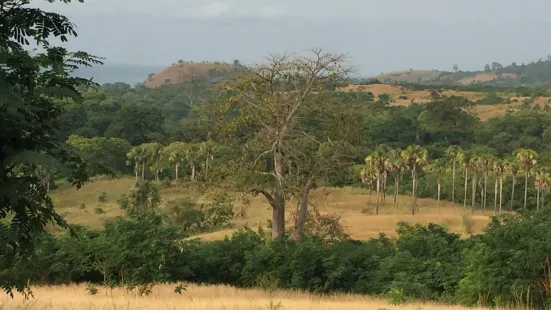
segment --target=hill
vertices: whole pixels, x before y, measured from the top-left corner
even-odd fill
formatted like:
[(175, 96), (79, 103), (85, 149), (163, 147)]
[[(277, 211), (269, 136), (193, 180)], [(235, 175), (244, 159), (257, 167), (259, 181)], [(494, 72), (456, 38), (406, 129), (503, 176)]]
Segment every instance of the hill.
[(190, 79), (196, 78), (201, 79), (205, 79), (208, 81), (214, 81), (221, 73), (231, 70), (232, 65), (220, 62), (207, 62), (197, 63), (180, 61), (169, 66), (154, 74), (152, 72), (147, 78), (145, 85), (149, 87), (156, 87), (167, 84), (177, 84)]
[(417, 83), (431, 85), (470, 85), (475, 84), (505, 87), (526, 86), (539, 86), (551, 84), (551, 57), (546, 60), (541, 59), (536, 62), (518, 65), (515, 63), (505, 66), (496, 62), (486, 65), (484, 69), (479, 71), (463, 71), (458, 69), (454, 72), (433, 70), (410, 70), (385, 73), (375, 76), (370, 77), (370, 80), (374, 78), (386, 83), (400, 82)]
[[(312, 204), (319, 208), (320, 212), (324, 214), (336, 214), (340, 215), (347, 232), (352, 238), (359, 240), (366, 240), (373, 237), (377, 237), (379, 233), (384, 233), (390, 236), (395, 236), (397, 225), (401, 221), (424, 224), (436, 223), (448, 228), (452, 232), (464, 234), (466, 229), (465, 225), (471, 225), (472, 232), (479, 233), (488, 223), (492, 212), (487, 212), (483, 214), (470, 215), (470, 211), (463, 210), (463, 205), (442, 201), (439, 211), (435, 199), (419, 199), (420, 213), (414, 216), (410, 214), (410, 204), (411, 198), (407, 196), (400, 196), (398, 200), (399, 204), (398, 209), (390, 197), (382, 204), (379, 216), (371, 215), (374, 210), (375, 196), (370, 197), (365, 189), (349, 188), (322, 188), (312, 192), (311, 197)], [(106, 219), (124, 215), (117, 202), (121, 195), (128, 192), (134, 183), (134, 179), (129, 177), (114, 180), (100, 179), (77, 190), (68, 184), (62, 185), (51, 193), (58, 213), (65, 216), (69, 223), (83, 225), (91, 228), (100, 229)], [(201, 239), (210, 240), (222, 239), (226, 236), (231, 236), (235, 229), (247, 226), (256, 230), (259, 226), (265, 229), (267, 221), (271, 216), (271, 211), (264, 197), (258, 196), (252, 199), (250, 206), (246, 207), (243, 217), (236, 217), (232, 222), (232, 228), (199, 235)], [(196, 196), (193, 190), (180, 187), (174, 184), (170, 188), (166, 188), (161, 191), (162, 203), (159, 210), (164, 210), (169, 201), (181, 198)], [(103, 191), (108, 199), (102, 203), (98, 202), (98, 198)], [(236, 212), (244, 207), (236, 202), (234, 208)], [(292, 215), (289, 207), (287, 218), (290, 224)], [(196, 197), (202, 201), (207, 197)], [(290, 206), (297, 203), (290, 201)]]

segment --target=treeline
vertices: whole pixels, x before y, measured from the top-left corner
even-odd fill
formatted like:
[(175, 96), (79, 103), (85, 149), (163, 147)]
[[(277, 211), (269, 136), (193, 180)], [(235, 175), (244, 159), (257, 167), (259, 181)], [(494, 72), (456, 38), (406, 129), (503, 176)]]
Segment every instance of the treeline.
[(397, 229), (398, 237), (394, 240), (383, 235), (365, 242), (350, 240), (323, 240), (312, 235), (299, 242), (284, 239), (272, 240), (269, 234), (243, 229), (236, 232), (231, 239), (209, 242), (187, 239), (180, 229), (168, 224), (162, 216), (144, 212), (130, 219), (117, 218), (107, 222), (103, 231), (93, 231), (80, 227), (73, 227), (73, 233), (56, 238), (44, 234), (38, 239), (35, 251), (28, 259), (20, 259), (13, 267), (2, 272), (27, 278), (35, 284), (93, 283), (92, 289), (106, 290), (122, 285), (146, 295), (156, 283), (173, 283), (190, 282), (202, 284), (224, 284), (249, 288), (302, 290), (319, 293), (352, 293), (385, 296), (393, 303), (401, 303), (413, 299), (452, 304), (543, 309), (549, 305), (549, 263), (546, 258), (551, 249), (549, 242), (551, 219), (551, 211), (547, 209), (537, 214), (504, 215), (491, 221), (484, 234), (463, 239), (439, 226), (431, 224), (426, 227), (401, 223)]

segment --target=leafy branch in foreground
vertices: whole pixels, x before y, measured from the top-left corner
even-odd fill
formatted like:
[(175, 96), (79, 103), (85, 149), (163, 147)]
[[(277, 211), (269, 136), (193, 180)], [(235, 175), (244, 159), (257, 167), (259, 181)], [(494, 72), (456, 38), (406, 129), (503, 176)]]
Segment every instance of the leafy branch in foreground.
[[(0, 0), (0, 19), (3, 23), (0, 27), (0, 121), (2, 128), (0, 135), (0, 268), (0, 282), (4, 290), (13, 297), (12, 289), (28, 294), (27, 282), (24, 277), (10, 272), (15, 259), (28, 257), (33, 247), (33, 240), (41, 234), (48, 223), (53, 223), (65, 228), (67, 224), (62, 217), (55, 212), (52, 201), (48, 196), (41, 174), (45, 169), (49, 173), (59, 172), (65, 176), (79, 189), (87, 180), (87, 164), (79, 158), (62, 142), (57, 139), (59, 132), (57, 120), (64, 110), (60, 103), (69, 100), (77, 101), (82, 100), (78, 88), (98, 86), (90, 80), (69, 76), (80, 66), (90, 66), (94, 64), (101, 64), (101, 59), (83, 52), (68, 52), (65, 48), (49, 46), (48, 39), (55, 36), (65, 42), (68, 36), (77, 36), (73, 25), (65, 16), (26, 6), (31, 1), (23, 0)], [(35, 41), (42, 51), (29, 51), (28, 46), (31, 40)]]

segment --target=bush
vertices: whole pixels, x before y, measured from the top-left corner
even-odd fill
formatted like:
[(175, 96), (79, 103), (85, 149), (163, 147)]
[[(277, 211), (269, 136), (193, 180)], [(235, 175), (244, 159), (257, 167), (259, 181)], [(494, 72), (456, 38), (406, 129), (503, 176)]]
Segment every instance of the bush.
[(98, 197), (98, 201), (101, 203), (105, 203), (107, 200), (107, 194), (106, 192), (102, 192)]
[(134, 216), (140, 213), (149, 212), (154, 212), (159, 204), (161, 199), (160, 194), (159, 186), (150, 181), (139, 181), (131, 191), (129, 195), (125, 197), (121, 196), (119, 200), (119, 204), (123, 210), (127, 211), (130, 216)]

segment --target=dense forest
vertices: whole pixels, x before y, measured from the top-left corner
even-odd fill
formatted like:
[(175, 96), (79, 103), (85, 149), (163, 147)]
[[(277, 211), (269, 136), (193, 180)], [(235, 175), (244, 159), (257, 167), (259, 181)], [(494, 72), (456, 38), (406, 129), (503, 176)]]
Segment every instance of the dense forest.
[[(208, 77), (197, 77), (172, 85), (167, 84), (154, 88), (117, 83), (99, 85), (70, 75), (77, 67), (101, 63), (101, 59), (83, 52), (73, 53), (47, 43), (50, 34), (64, 39), (76, 33), (65, 16), (35, 11), (16, 1), (1, 12), (11, 26), (0, 28), (0, 61), (2, 144), (0, 155), (0, 286), (9, 294), (16, 290), (30, 296), (30, 285), (88, 282), (90, 292), (122, 285), (148, 295), (155, 284), (190, 282), (223, 284), (267, 289), (295, 289), (321, 293), (340, 292), (385, 295), (396, 303), (416, 299), (468, 305), (549, 309), (551, 292), (549, 264), (550, 185), (551, 113), (533, 100), (549, 93), (545, 87), (499, 88), (479, 86), (486, 98), (475, 103), (462, 96), (443, 96), (441, 86), (432, 87), (430, 103), (392, 106), (388, 95), (336, 91), (336, 87), (348, 83), (351, 70), (344, 56), (317, 49), (306, 55), (287, 54), (271, 56), (263, 66), (235, 66), (231, 71), (216, 74), (216, 82)], [(322, 234), (312, 226), (309, 194), (314, 188), (353, 186), (376, 192), (373, 217), (378, 215), (381, 199), (410, 204), (413, 217), (419, 208), (418, 196), (458, 202), (473, 213), (490, 208), (496, 214), (483, 234), (463, 239), (438, 225), (399, 225), (397, 239), (383, 235), (365, 242), (351, 240), (330, 215), (321, 218), (321, 224), (333, 227)], [(48, 193), (66, 179), (79, 188), (95, 176), (134, 176), (137, 185), (118, 200), (126, 216), (108, 220), (100, 231), (70, 224), (58, 214)], [(270, 231), (242, 229), (223, 241), (206, 242), (192, 238), (196, 233), (224, 226), (236, 215), (230, 193), (263, 196), (271, 209)], [(517, 110), (511, 110), (504, 116), (481, 121), (471, 110), (474, 105), (503, 103), (497, 99), (500, 92), (519, 92), (529, 99)], [(161, 186), (189, 186), (214, 197), (208, 203), (181, 199), (159, 210)], [(34, 55), (26, 49), (30, 39), (41, 43), (46, 51)], [(290, 197), (299, 201), (293, 219), (285, 221)], [(68, 229), (60, 235), (49, 234), (44, 228), (52, 224)], [(398, 194), (411, 196), (411, 202), (397, 201)], [(422, 87), (413, 83), (404, 87)]]

